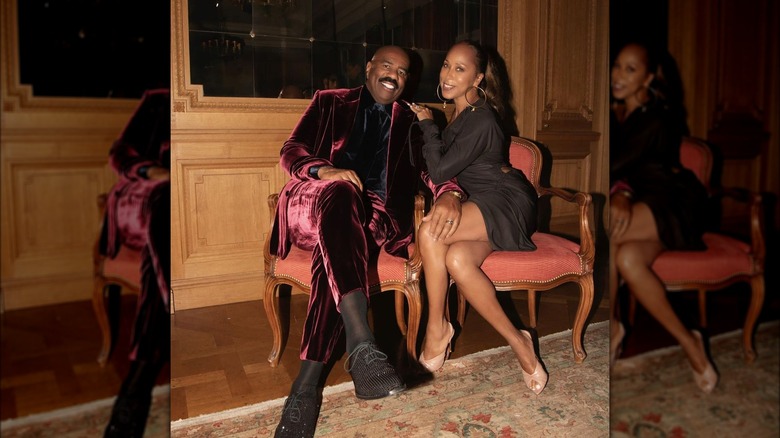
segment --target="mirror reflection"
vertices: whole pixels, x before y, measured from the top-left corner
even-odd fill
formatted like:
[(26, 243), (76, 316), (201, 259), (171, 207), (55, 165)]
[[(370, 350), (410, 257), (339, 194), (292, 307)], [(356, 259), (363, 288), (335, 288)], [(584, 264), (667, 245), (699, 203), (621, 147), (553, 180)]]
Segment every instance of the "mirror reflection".
[(285, 98), (309, 99), (317, 89), (360, 86), (363, 82), (366, 62), (377, 48), (387, 43), (415, 50), (423, 66), (416, 96), (421, 101), (436, 101), (438, 70), (449, 46), (458, 39), (471, 38), (490, 46), (496, 46), (497, 0), (371, 0), (367, 1), (341, 0), (189, 0), (189, 23), (191, 83), (202, 85), (206, 96)]

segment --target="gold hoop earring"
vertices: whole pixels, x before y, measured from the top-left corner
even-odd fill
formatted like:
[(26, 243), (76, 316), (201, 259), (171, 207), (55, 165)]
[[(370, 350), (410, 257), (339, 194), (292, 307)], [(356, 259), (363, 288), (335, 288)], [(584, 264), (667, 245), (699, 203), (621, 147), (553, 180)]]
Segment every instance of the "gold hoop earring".
[(441, 84), (439, 84), (436, 89), (437, 98), (441, 101), (443, 102), (443, 104), (442, 109), (446, 109), (446, 107), (447, 101), (441, 96), (440, 92)]
[(469, 88), (475, 88), (478, 90), (477, 93), (479, 99), (479, 91), (482, 91), (484, 100), (482, 104), (478, 106), (473, 105), (472, 103), (468, 101), (468, 89), (464, 96), (465, 99), (472, 112), (476, 110), (478, 108), (480, 108), (486, 104), (487, 100), (487, 95), (484, 89), (483, 89), (478, 86), (475, 87), (473, 86)]

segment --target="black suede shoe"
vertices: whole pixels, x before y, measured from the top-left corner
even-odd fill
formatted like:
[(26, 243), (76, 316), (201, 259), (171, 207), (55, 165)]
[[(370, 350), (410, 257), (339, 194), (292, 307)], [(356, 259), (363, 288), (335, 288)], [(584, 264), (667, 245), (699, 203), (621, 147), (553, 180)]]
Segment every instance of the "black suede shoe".
[(274, 436), (276, 438), (309, 438), (314, 436), (320, 409), (321, 402), (319, 394), (310, 392), (299, 392), (288, 397), (285, 402), (280, 422), (277, 427)]
[(366, 341), (359, 344), (349, 355), (345, 368), (351, 375), (354, 383), (356, 396), (361, 399), (378, 399), (403, 392), (407, 387), (387, 360), (387, 355), (381, 352), (373, 341)]

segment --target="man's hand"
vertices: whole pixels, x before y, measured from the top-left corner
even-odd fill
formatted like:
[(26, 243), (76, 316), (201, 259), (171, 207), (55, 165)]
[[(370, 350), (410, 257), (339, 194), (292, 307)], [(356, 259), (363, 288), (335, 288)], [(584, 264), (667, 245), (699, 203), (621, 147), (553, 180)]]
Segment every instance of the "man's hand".
[(336, 168), (329, 166), (322, 166), (318, 171), (318, 178), (321, 180), (346, 180), (351, 182), (356, 185), (361, 192), (363, 191), (363, 186), (362, 182), (358, 176), (353, 170)]
[(430, 222), (429, 232), (435, 241), (448, 238), (456, 231), (459, 225), (462, 211), (461, 202), (460, 198), (451, 192), (446, 192), (440, 195), (432, 207), (430, 212), (423, 218), (423, 222)]

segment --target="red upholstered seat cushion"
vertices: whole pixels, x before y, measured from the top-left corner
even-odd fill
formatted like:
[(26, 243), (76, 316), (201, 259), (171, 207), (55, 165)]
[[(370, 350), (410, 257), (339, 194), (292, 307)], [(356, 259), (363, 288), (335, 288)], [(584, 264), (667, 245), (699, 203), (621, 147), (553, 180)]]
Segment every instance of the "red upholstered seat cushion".
[(703, 239), (707, 247), (707, 251), (666, 251), (660, 254), (653, 264), (653, 269), (666, 284), (698, 283), (718, 283), (738, 275), (752, 275), (754, 271), (754, 265), (750, 246), (743, 242), (725, 235), (713, 233), (705, 233)]
[(490, 254), (482, 265), (482, 269), (494, 283), (525, 281), (541, 283), (556, 279), (568, 274), (584, 274), (583, 262), (578, 254), (579, 244), (564, 238), (549, 234), (538, 232), (532, 235), (532, 240), (538, 248), (534, 251), (497, 251)]
[(105, 257), (103, 265), (103, 277), (113, 277), (122, 279), (131, 284), (140, 285), (141, 269), (141, 252), (122, 245), (115, 259)]
[[(274, 271), (276, 276), (295, 280), (303, 284), (308, 287), (311, 287), (311, 252), (299, 249), (293, 245), (287, 257), (283, 260), (277, 259)], [(371, 287), (380, 283), (395, 282), (403, 282), (406, 277), (406, 272), (405, 268), (406, 260), (403, 258), (393, 256), (381, 250), (378, 263), (379, 269), (369, 268), (369, 282)], [(408, 248), (409, 254), (412, 254), (414, 250), (413, 242)]]

